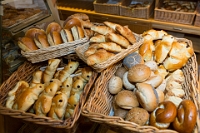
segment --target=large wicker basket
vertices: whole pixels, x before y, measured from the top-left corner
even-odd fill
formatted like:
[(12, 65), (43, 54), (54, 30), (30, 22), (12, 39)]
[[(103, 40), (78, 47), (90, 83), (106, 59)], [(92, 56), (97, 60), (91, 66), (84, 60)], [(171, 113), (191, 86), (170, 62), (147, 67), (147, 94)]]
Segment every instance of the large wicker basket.
[[(107, 0), (95, 0), (93, 3), (95, 12), (103, 13), (108, 14), (119, 15), (119, 9), (120, 11), (119, 7), (120, 3), (121, 0), (109, 0), (111, 1)], [(112, 3), (109, 3), (110, 2)]]
[[(98, 64), (96, 64), (92, 66), (91, 67), (98, 72), (100, 72), (107, 68), (108, 67), (118, 62), (122, 59), (127, 55), (137, 50), (142, 43), (143, 43), (143, 39), (141, 35), (134, 33), (133, 34), (135, 35), (136, 39), (136, 43), (130, 47), (124, 50), (119, 53), (118, 53), (114, 56), (103, 62)], [(88, 42), (84, 44), (80, 46), (79, 45), (76, 49), (76, 52), (80, 59), (81, 59), (85, 62), (87, 62), (87, 58), (85, 57), (84, 52), (88, 49), (89, 45), (90, 42)]]
[(59, 129), (63, 129), (67, 131), (65, 132), (73, 133), (76, 129), (77, 125), (77, 121), (80, 115), (81, 111), (82, 108), (86, 100), (86, 99), (91, 87), (96, 79), (97, 73), (93, 72), (93, 74), (89, 81), (86, 85), (80, 97), (80, 101), (79, 102), (75, 108), (73, 115), (67, 119), (63, 120), (55, 120), (49, 117), (43, 117), (35, 115), (36, 114), (29, 113), (22, 111), (10, 109), (5, 107), (5, 104), (7, 99), (7, 95), (10, 90), (14, 87), (19, 80), (23, 80), (29, 82), (31, 81), (33, 72), (34, 72), (40, 68), (41, 67), (48, 64), (46, 62), (40, 63), (31, 64), (29, 61), (26, 62), (17, 69), (19, 70), (15, 71), (5, 82), (4, 81), (0, 88), (0, 114), (4, 115), (8, 115), (11, 117), (17, 118), (23, 120), (27, 122), (30, 122), (35, 124), (47, 126)]
[(24, 57), (28, 58), (26, 59), (32, 63), (36, 63), (48, 60), (49, 59), (57, 58), (63, 56), (73, 53), (75, 53), (75, 48), (78, 46), (83, 44), (88, 41), (88, 38), (86, 37), (84, 38), (83, 38), (79, 40), (74, 40), (76, 41), (60, 44), (56, 46), (51, 46), (47, 48), (44, 48), (36, 50), (29, 52), (25, 52), (21, 51), (21, 53)]
[(120, 6), (120, 15), (122, 16), (126, 16), (136, 18), (141, 18), (148, 19), (153, 12), (154, 10), (155, 4), (155, 0), (149, 0), (149, 5), (148, 5), (145, 7), (141, 7), (130, 9), (129, 4), (130, 6), (131, 2), (139, 3), (143, 3), (145, 1), (143, 0), (124, 0)]
[(199, 1), (197, 9), (196, 16), (194, 23), (195, 26), (199, 26), (200, 28), (200, 3)]
[[(170, 22), (183, 24), (187, 24), (191, 25), (193, 24), (196, 12), (197, 11), (191, 12), (182, 12), (167, 10), (161, 9), (164, 0), (159, 0), (158, 4), (157, 5), (154, 10), (154, 19), (156, 20)], [(181, 0), (180, 2), (182, 2)]]
[[(168, 129), (164, 130), (160, 130), (155, 127), (151, 126), (141, 126), (135, 123), (128, 121), (126, 121), (120, 117), (111, 115), (112, 109), (112, 101), (114, 96), (109, 93), (108, 90), (108, 83), (109, 79), (113, 76), (117, 69), (117, 68), (121, 66), (122, 65), (119, 61), (119, 63), (112, 66), (103, 71), (96, 81), (95, 85), (88, 100), (87, 101), (82, 110), (82, 115), (83, 115), (89, 118), (93, 121), (99, 123), (107, 125), (114, 131), (121, 133), (125, 133), (125, 132), (129, 133), (142, 132), (144, 133), (149, 132), (170, 133), (176, 132), (176, 131)], [(182, 68), (185, 78), (185, 82), (183, 85), (183, 87), (186, 93), (185, 98), (191, 99), (195, 104), (197, 108), (198, 113), (200, 108), (200, 106), (199, 101), (200, 103), (200, 98), (198, 80), (198, 68), (196, 60), (196, 55), (194, 54), (188, 61), (186, 65)], [(197, 117), (197, 122), (195, 130), (195, 132), (200, 132), (199, 113)], [(184, 39), (177, 39), (186, 41), (190, 44), (192, 44), (191, 41)]]

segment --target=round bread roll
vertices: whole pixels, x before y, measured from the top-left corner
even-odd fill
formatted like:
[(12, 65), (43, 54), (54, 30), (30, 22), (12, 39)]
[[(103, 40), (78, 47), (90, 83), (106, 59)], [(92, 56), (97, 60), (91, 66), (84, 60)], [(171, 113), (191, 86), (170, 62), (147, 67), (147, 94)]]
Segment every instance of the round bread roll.
[(67, 18), (63, 24), (63, 28), (66, 29), (70, 29), (75, 26), (78, 26), (83, 27), (81, 25), (81, 21), (79, 19), (75, 18), (68, 18), (68, 20)]
[(118, 116), (124, 119), (125, 119), (126, 116), (129, 110), (130, 109), (125, 109), (121, 108), (117, 105), (115, 101), (115, 97), (114, 96), (112, 104), (114, 112), (114, 116)]
[(116, 100), (115, 98), (116, 101), (116, 104), (120, 107), (124, 109), (133, 109), (131, 108), (135, 107), (139, 106), (139, 103), (135, 94), (136, 93), (131, 92), (133, 91), (125, 90), (120, 91), (116, 96)]
[(111, 94), (116, 94), (121, 91), (122, 87), (123, 87), (122, 80), (121, 78), (117, 76), (113, 76), (113, 78), (112, 76), (108, 83), (108, 89)]
[(21, 37), (23, 38), (19, 38), (18, 42), (18, 46), (20, 47), (22, 51), (28, 52), (33, 51), (38, 49), (38, 48), (35, 43), (33, 39), (28, 37)]
[(149, 84), (145, 83), (137, 83), (136, 86), (137, 90), (136, 91), (136, 95), (139, 102), (142, 107), (148, 111), (151, 112), (158, 106), (159, 100), (158, 102), (158, 97), (157, 93), (153, 87)]
[(174, 121), (173, 122), (173, 126), (175, 130), (181, 133), (191, 133), (193, 131), (196, 124), (197, 118), (197, 109), (195, 105), (191, 100), (186, 99), (182, 101), (179, 105), (177, 111), (177, 115)]
[(143, 63), (149, 67), (151, 71), (156, 71), (158, 68), (157, 63), (155, 61), (151, 60), (149, 61), (145, 61), (147, 62)]
[(155, 88), (159, 86), (162, 82), (163, 80), (162, 76), (158, 75), (154, 75), (156, 76), (153, 76), (149, 78), (145, 81), (142, 83), (147, 83), (151, 85)]
[(56, 32), (61, 33), (59, 32), (63, 29), (62, 28), (57, 22), (50, 22), (52, 23), (47, 23), (45, 27), (46, 30), (46, 34), (48, 34), (52, 32)]
[(163, 102), (165, 98), (165, 96), (164, 92), (158, 89), (155, 89), (157, 93), (158, 97), (159, 103)]
[(145, 125), (149, 119), (149, 114), (145, 109), (137, 107), (135, 107), (130, 110), (129, 111), (126, 116), (125, 120), (133, 122), (141, 126)]
[(123, 59), (123, 63), (124, 67), (127, 67), (125, 68), (129, 69), (135, 65), (138, 64), (143, 64), (144, 62), (141, 55), (136, 52), (134, 52), (128, 55)]
[(121, 78), (122, 80), (123, 78), (123, 76), (126, 71), (127, 73), (127, 69), (126, 68), (122, 66), (123, 67), (119, 67), (115, 73), (115, 75)]
[(35, 27), (33, 27), (29, 29), (25, 32), (25, 36), (33, 39), (37, 36), (35, 35), (46, 35), (45, 31), (42, 29)]
[(149, 78), (151, 74), (151, 71), (149, 67), (143, 64), (137, 64), (135, 65), (129, 69), (128, 74), (128, 80), (131, 82), (143, 82)]
[(135, 85), (129, 82), (128, 77), (128, 72), (125, 72), (124, 76), (123, 74), (123, 78), (122, 82), (123, 80), (123, 85), (127, 90), (131, 90), (135, 91), (136, 89)]
[(154, 126), (160, 129), (165, 129), (169, 127), (170, 123), (174, 121), (176, 117), (177, 111), (176, 106), (170, 101), (167, 101), (160, 103), (158, 107), (151, 113), (150, 118), (150, 125)]

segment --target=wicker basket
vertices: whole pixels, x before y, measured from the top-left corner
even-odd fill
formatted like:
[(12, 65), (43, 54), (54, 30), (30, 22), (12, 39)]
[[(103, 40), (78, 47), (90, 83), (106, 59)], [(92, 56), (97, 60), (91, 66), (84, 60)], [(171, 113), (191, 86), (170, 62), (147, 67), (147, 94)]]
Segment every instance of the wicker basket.
[(120, 0), (95, 0), (93, 3), (95, 12), (103, 13), (108, 14), (119, 15), (119, 10)]
[(10, 109), (5, 107), (5, 104), (7, 99), (7, 95), (10, 90), (14, 87), (19, 80), (23, 80), (29, 82), (31, 81), (33, 72), (34, 72), (40, 68), (41, 67), (47, 64), (48, 63), (45, 64), (45, 62), (32, 64), (28, 61), (26, 62), (17, 69), (19, 70), (15, 71), (5, 82), (4, 81), (0, 88), (0, 114), (4, 115), (8, 115), (11, 117), (17, 118), (25, 121), (30, 122), (35, 124), (48, 126), (59, 129), (65, 129), (67, 133), (68, 132), (70, 133), (74, 132), (77, 124), (77, 121), (80, 115), (81, 111), (81, 110), (92, 85), (94, 82), (97, 76), (97, 73), (93, 72), (93, 74), (89, 81), (86, 85), (83, 92), (82, 92), (79, 103), (77, 105), (75, 108), (73, 115), (67, 119), (63, 120), (55, 120), (49, 117), (43, 117), (35, 115), (36, 114), (29, 113), (22, 111)]
[(72, 42), (65, 43), (55, 46), (51, 46), (47, 48), (44, 48), (36, 50), (29, 52), (25, 52), (21, 51), (21, 53), (24, 57), (28, 58), (26, 59), (32, 63), (36, 63), (48, 60), (49, 59), (51, 59), (67, 55), (73, 53), (75, 53), (75, 48), (78, 46), (83, 44), (88, 41), (88, 38), (86, 37), (79, 40), (76, 40)]
[[(98, 64), (96, 64), (92, 66), (91, 67), (98, 72), (100, 72), (107, 68), (107, 67), (112, 65), (118, 62), (122, 59), (127, 55), (137, 50), (139, 47), (143, 42), (143, 38), (139, 35), (135, 33), (132, 33), (135, 35), (136, 39), (136, 43), (130, 47), (122, 51), (114, 56), (103, 62)], [(84, 52), (88, 49), (89, 45), (89, 42), (88, 42), (84, 44), (80, 46), (79, 45), (76, 49), (76, 52), (80, 59), (82, 59), (85, 63), (87, 62), (86, 59), (87, 59), (84, 54)]]
[[(155, 127), (151, 126), (141, 126), (137, 124), (132, 122), (126, 121), (120, 117), (116, 116), (112, 116), (112, 105), (113, 95), (111, 95), (108, 91), (108, 82), (119, 66), (123, 64), (119, 62), (119, 63), (110, 67), (103, 71), (96, 81), (95, 85), (93, 89), (89, 98), (82, 109), (82, 114), (90, 119), (95, 122), (105, 124), (105, 125), (109, 125), (110, 129), (119, 133), (125, 133), (125, 132), (129, 133), (142, 132), (144, 133), (149, 132), (170, 133), (176, 132), (176, 131), (169, 129), (164, 130), (160, 130)], [(186, 65), (182, 68), (185, 78), (185, 82), (183, 85), (183, 87), (186, 93), (185, 98), (191, 99), (195, 104), (199, 112), (200, 101), (199, 97), (200, 99), (198, 80), (198, 68), (196, 60), (196, 55), (194, 54), (188, 61)], [(199, 113), (197, 117), (197, 122), (195, 130), (196, 132), (200, 132), (199, 117)], [(178, 40), (186, 41), (190, 44), (192, 45), (192, 42), (186, 39), (183, 39), (179, 38)]]
[[(170, 22), (183, 24), (187, 24), (191, 25), (193, 24), (196, 12), (197, 11), (191, 12), (180, 12), (167, 10), (161, 9), (159, 8), (162, 7), (163, 3), (164, 0), (159, 0), (158, 4), (157, 5), (154, 10), (154, 19), (156, 20)], [(180, 3), (182, 2), (181, 0)]]
[(200, 2), (199, 0), (198, 5), (196, 15), (195, 21), (194, 22), (194, 26), (200, 26)]
[(131, 2), (138, 3), (142, 3), (145, 1), (143, 0), (124, 0), (120, 6), (120, 15), (122, 16), (126, 16), (136, 18), (141, 18), (148, 19), (153, 12), (154, 10), (155, 4), (155, 0), (149, 0), (149, 5), (145, 7), (140, 7), (131, 9), (129, 6), (131, 4), (133, 3)]

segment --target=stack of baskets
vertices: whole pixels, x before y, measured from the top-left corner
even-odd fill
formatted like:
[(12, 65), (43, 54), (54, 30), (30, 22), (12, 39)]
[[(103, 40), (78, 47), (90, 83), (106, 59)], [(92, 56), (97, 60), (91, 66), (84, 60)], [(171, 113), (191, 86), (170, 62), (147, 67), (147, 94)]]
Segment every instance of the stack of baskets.
[(200, 24), (200, 3), (199, 1), (197, 8), (196, 16), (194, 24), (194, 26), (198, 26), (199, 28)]

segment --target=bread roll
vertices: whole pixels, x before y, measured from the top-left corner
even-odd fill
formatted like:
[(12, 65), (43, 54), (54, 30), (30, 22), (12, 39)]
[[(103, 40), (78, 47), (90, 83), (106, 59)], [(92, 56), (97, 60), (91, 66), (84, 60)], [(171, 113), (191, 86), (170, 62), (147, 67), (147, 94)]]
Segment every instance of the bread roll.
[(158, 31), (159, 30), (150, 29), (152, 30), (149, 30), (145, 32), (142, 34), (143, 36), (147, 35), (151, 35), (154, 41), (155, 40), (161, 39), (166, 35), (168, 35), (168, 33), (162, 30)]
[(104, 49), (109, 52), (115, 52), (113, 53), (117, 52), (121, 52), (123, 49), (117, 44), (113, 42), (102, 42), (98, 44), (98, 48), (102, 49), (100, 48)]
[(64, 43), (71, 42), (74, 40), (72, 35), (71, 30), (67, 29), (62, 29), (60, 33), (61, 35), (61, 37)]
[(81, 20), (81, 25), (82, 23), (83, 28), (91, 28), (94, 24), (93, 23), (89, 21), (85, 21)]
[(126, 68), (122, 66), (123, 67), (119, 67), (115, 73), (115, 75), (121, 78), (122, 79), (123, 79), (123, 75), (124, 75), (126, 71), (127, 73), (127, 69)]
[(120, 24), (117, 24), (112, 22), (106, 21), (102, 22), (107, 26), (111, 28), (116, 31), (116, 26)]
[(156, 46), (154, 56), (156, 62), (161, 63), (165, 60), (172, 46), (173, 40), (174, 42), (174, 37), (171, 35), (167, 35), (163, 37), (161, 42)]
[(42, 78), (44, 83), (46, 83), (50, 82), (50, 81), (53, 77), (59, 65), (61, 60), (59, 59), (49, 59), (48, 61), (48, 65), (45, 70), (43, 74), (43, 78)]
[(162, 90), (160, 91), (165, 92), (166, 86), (166, 80), (164, 78), (162, 82), (157, 88), (156, 86), (156, 90)]
[(38, 48), (46, 48), (50, 46), (49, 41), (48, 43), (47, 35), (45, 34), (39, 35), (41, 34), (36, 34), (36, 37), (35, 35), (34, 41)]
[(34, 108), (36, 115), (42, 116), (46, 116), (47, 114), (50, 110), (52, 102), (52, 100), (56, 93), (60, 88), (60, 84), (59, 84), (56, 82), (50, 82), (50, 83), (44, 90), (40, 95), (38, 99), (35, 103), (34, 106)]
[(89, 16), (83, 13), (76, 13), (68, 17), (68, 19), (75, 18), (86, 21), (89, 20)]
[(85, 83), (87, 83), (90, 79), (93, 73), (93, 71), (91, 67), (85, 67), (83, 68), (79, 68), (79, 71), (76, 71), (75, 74), (82, 73), (78, 76), (76, 76), (72, 79), (77, 80), (75, 79), (80, 79)]
[(144, 62), (144, 61), (141, 55), (136, 52), (134, 52), (126, 56), (123, 60), (123, 64), (126, 69), (130, 69), (132, 67), (137, 64), (143, 64)]
[(161, 75), (163, 78), (164, 80), (169, 73), (163, 65), (159, 65), (157, 69), (156, 71), (155, 69), (154, 73), (157, 75)]
[(136, 89), (135, 85), (129, 82), (128, 77), (128, 72), (125, 72), (123, 76), (123, 86), (126, 88), (124, 89), (131, 90), (135, 91)]
[(166, 94), (165, 96), (165, 100), (163, 101), (169, 101), (173, 102), (176, 106), (177, 108), (183, 99), (179, 97), (174, 96), (170, 96)]
[(98, 43), (102, 42), (106, 42), (105, 36), (100, 34), (96, 34), (96, 35), (90, 38), (90, 42)]
[(64, 68), (64, 69), (60, 71), (58, 79), (62, 82), (64, 82), (66, 79), (67, 78), (73, 73), (74, 73), (77, 68), (78, 68), (79, 64), (79, 62), (77, 61), (72, 61), (68, 62), (68, 63)]
[(35, 27), (31, 27), (33, 28), (29, 28), (25, 33), (25, 37), (28, 37), (33, 39), (37, 36), (35, 35), (46, 35), (45, 31), (42, 29)]
[(195, 105), (191, 100), (186, 99), (182, 101), (178, 107), (177, 111), (177, 115), (174, 121), (173, 122), (173, 126), (175, 130), (181, 133), (191, 133), (193, 131), (196, 124), (197, 118), (197, 109)]
[(152, 36), (148, 35), (146, 35), (145, 37), (144, 35), (144, 40), (143, 44), (139, 47), (139, 53), (143, 58), (145, 61), (149, 61), (153, 59), (153, 51), (155, 51), (155, 47), (153, 43), (153, 39)]
[(25, 89), (29, 87), (29, 85), (26, 81), (20, 80), (22, 81), (18, 81), (12, 90), (9, 91), (8, 94), (6, 102), (6, 107), (11, 109), (14, 103), (16, 97), (18, 97), (20, 93), (22, 93)]
[(158, 89), (155, 89), (157, 93), (158, 97), (159, 103), (163, 102), (165, 99), (165, 95), (163, 91)]
[(134, 35), (130, 29), (126, 26), (116, 25), (116, 31), (117, 31), (127, 39), (131, 42), (130, 43), (134, 45), (134, 44), (136, 41), (136, 39)]
[(62, 38), (60, 32), (54, 31), (53, 31), (47, 35), (48, 41), (51, 46), (58, 45), (63, 43)]
[(130, 45), (129, 41), (124, 37), (118, 34), (114, 33), (107, 33), (109, 34), (105, 34), (107, 35), (105, 36), (107, 40), (109, 40), (116, 43), (125, 48), (128, 48)]
[(153, 87), (149, 84), (145, 83), (137, 83), (136, 86), (137, 90), (136, 91), (136, 95), (139, 102), (142, 107), (148, 111), (151, 112), (158, 106), (159, 100), (158, 102), (158, 97), (157, 93)]
[(114, 96), (112, 104), (114, 112), (114, 116), (118, 116), (124, 119), (125, 119), (126, 116), (129, 110), (130, 109), (125, 109), (121, 108), (117, 105), (115, 101), (115, 97)]
[(128, 70), (128, 80), (132, 83), (140, 82), (144, 82), (146, 80), (150, 77), (151, 71), (149, 67), (143, 64), (137, 64), (135, 65)]
[(33, 87), (31, 89), (30, 87), (26, 88), (23, 92), (20, 93), (18, 97), (16, 97), (15, 101), (12, 107), (15, 110), (27, 111), (35, 102), (38, 98), (39, 94), (44, 90), (44, 84), (38, 84)]
[(87, 59), (87, 64), (90, 66), (101, 63), (105, 61), (114, 56), (115, 56), (115, 54), (107, 51), (103, 49), (101, 49), (97, 50), (94, 54), (90, 55)]
[(158, 68), (158, 66), (156, 62), (152, 60), (144, 62), (145, 65), (149, 67), (151, 71), (155, 72)]
[(157, 75), (150, 77), (145, 81), (142, 83), (146, 83), (151, 85), (155, 88), (159, 86), (162, 82), (163, 80), (162, 76), (158, 75)]
[(92, 30), (100, 34), (105, 35), (108, 33), (114, 33), (115, 31), (109, 27), (102, 25), (95, 26), (95, 25), (91, 27), (91, 31)]
[(22, 51), (27, 52), (33, 51), (38, 49), (38, 48), (35, 43), (34, 40), (28, 37), (21, 37), (20, 39), (19, 37), (18, 44), (18, 45)]
[(43, 71), (39, 70), (38, 70), (34, 72), (32, 76), (32, 79), (30, 85), (32, 87), (39, 83), (43, 83), (42, 82)]
[(121, 78), (116, 76), (112, 76), (108, 83), (108, 91), (112, 94), (116, 94), (121, 91), (121, 90), (123, 86), (122, 79)]
[(56, 22), (49, 22), (51, 23), (46, 23), (45, 27), (47, 36), (49, 33), (55, 32), (60, 33), (60, 32), (62, 29), (62, 27)]
[(189, 46), (184, 42), (174, 42), (172, 45), (172, 47), (169, 53), (169, 57), (163, 62), (164, 67), (168, 70), (171, 71), (175, 71), (173, 70), (179, 69), (186, 65), (186, 64), (188, 60), (194, 53), (194, 52), (193, 48)]
[(85, 31), (86, 36), (88, 36), (90, 38), (94, 36), (94, 31), (93, 31), (90, 29), (84, 29)]
[(60, 92), (65, 93), (63, 94), (67, 94), (66, 95), (69, 99), (70, 93), (72, 88), (73, 80), (71, 77), (67, 77), (66, 79), (62, 84), (62, 86)]

